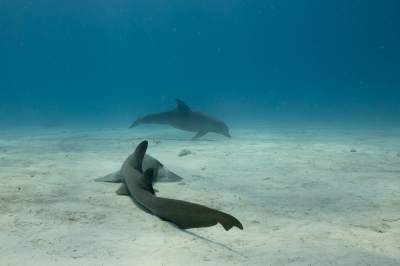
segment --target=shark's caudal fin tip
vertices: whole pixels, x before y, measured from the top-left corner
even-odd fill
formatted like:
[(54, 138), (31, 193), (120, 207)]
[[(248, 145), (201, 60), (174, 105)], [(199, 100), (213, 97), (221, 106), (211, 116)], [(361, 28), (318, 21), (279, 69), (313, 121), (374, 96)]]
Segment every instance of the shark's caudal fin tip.
[(241, 222), (232, 216), (230, 220), (226, 223), (227, 222), (222, 223), (220, 222), (222, 226), (223, 226), (226, 231), (229, 231), (232, 227), (236, 227), (240, 229), (241, 230), (243, 230), (243, 225), (240, 223)]
[(241, 230), (243, 230), (244, 229), (242, 224), (238, 221), (236, 221), (238, 222), (233, 225)]
[(166, 219), (176, 224), (181, 229), (201, 228), (214, 226), (219, 223), (223, 226), (226, 231), (230, 230), (233, 226), (237, 227), (243, 231), (243, 225), (234, 217), (226, 213), (197, 204), (184, 201), (169, 199), (164, 199), (158, 198), (160, 203), (164, 203), (164, 207), (158, 210), (158, 216)]

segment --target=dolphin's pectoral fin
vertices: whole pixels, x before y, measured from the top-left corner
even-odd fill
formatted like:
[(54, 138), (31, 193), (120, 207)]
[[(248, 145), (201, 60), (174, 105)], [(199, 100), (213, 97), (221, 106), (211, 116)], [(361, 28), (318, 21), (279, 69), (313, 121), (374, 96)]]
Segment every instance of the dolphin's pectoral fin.
[(207, 134), (209, 132), (202, 131), (200, 131), (191, 139), (194, 140), (203, 136)]
[(139, 125), (142, 121), (142, 120), (143, 119), (139, 118), (129, 127), (132, 128), (133, 128)]
[(141, 176), (139, 181), (142, 189), (148, 191), (154, 195), (155, 195), (155, 192), (152, 185), (153, 180), (154, 170), (153, 168), (148, 168)]
[(116, 194), (121, 195), (130, 195), (129, 191), (126, 186), (127, 185), (123, 183), (120, 188), (116, 191)]
[(95, 179), (96, 182), (112, 182), (117, 183), (121, 182), (121, 179), (120, 170), (119, 170), (115, 172), (107, 175), (106, 176)]

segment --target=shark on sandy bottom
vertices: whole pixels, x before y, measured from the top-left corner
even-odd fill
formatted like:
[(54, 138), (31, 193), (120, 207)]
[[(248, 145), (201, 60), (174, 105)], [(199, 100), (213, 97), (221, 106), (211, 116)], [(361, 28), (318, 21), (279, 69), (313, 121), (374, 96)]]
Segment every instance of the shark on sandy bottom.
[[(153, 168), (154, 170), (153, 178), (153, 182), (180, 182), (183, 178), (167, 169), (160, 161), (149, 155), (145, 153), (142, 164), (142, 169), (146, 169)], [(95, 179), (96, 182), (106, 182), (121, 183), (121, 174), (122, 176), (121, 170), (117, 170), (119, 171), (114, 172), (102, 177)]]
[(243, 230), (242, 224), (234, 217), (226, 213), (197, 204), (185, 201), (159, 197), (156, 196), (153, 188), (154, 168), (144, 168), (143, 163), (148, 145), (148, 141), (142, 141), (136, 148), (133, 154), (129, 155), (122, 165), (119, 175), (121, 183), (121, 187), (115, 192), (119, 195), (130, 195), (139, 203), (155, 215), (165, 220), (176, 224), (179, 228), (184, 229), (207, 227), (213, 226), (219, 223), (223, 226), (226, 231), (230, 230), (233, 226)]
[(227, 125), (222, 121), (216, 118), (209, 115), (192, 109), (186, 105), (182, 100), (176, 99), (177, 103), (177, 108), (173, 109), (169, 111), (152, 114), (146, 116), (142, 118), (138, 118), (131, 126), (130, 128), (137, 127), (140, 123), (147, 124), (165, 124), (185, 131), (194, 132), (198, 133), (191, 139), (194, 140), (203, 136), (210, 132), (211, 132), (223, 135), (231, 139)]

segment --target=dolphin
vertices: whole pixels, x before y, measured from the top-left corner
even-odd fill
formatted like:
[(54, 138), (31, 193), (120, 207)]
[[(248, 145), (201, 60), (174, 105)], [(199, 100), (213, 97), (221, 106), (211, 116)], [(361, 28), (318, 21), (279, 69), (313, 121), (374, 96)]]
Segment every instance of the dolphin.
[[(142, 164), (142, 169), (147, 169), (152, 168), (154, 169), (153, 182), (178, 182), (182, 180), (182, 177), (181, 177), (165, 168), (163, 164), (156, 159), (151, 156), (145, 153), (144, 158)], [(119, 171), (114, 172), (103, 177), (101, 177), (94, 180), (97, 182), (109, 182), (120, 183), (121, 181), (121, 170), (117, 170)]]
[(121, 167), (120, 173), (122, 185), (116, 192), (119, 195), (130, 195), (139, 203), (155, 215), (165, 220), (172, 222), (182, 229), (196, 228), (213, 226), (219, 223), (223, 226), (226, 231), (230, 230), (234, 226), (243, 230), (242, 224), (234, 217), (228, 214), (197, 204), (185, 201), (159, 197), (156, 196), (152, 185), (154, 173), (154, 168), (143, 169), (143, 162), (148, 145), (148, 141), (142, 141), (136, 148), (133, 154), (129, 155)]
[(209, 132), (211, 132), (223, 135), (229, 138), (231, 138), (228, 127), (223, 121), (201, 112), (193, 110), (189, 107), (182, 101), (179, 99), (175, 99), (177, 103), (177, 108), (173, 109), (169, 111), (152, 114), (146, 116), (142, 118), (138, 118), (129, 128), (133, 128), (137, 126), (142, 123), (145, 124), (166, 124), (185, 131), (194, 132), (198, 133), (191, 139), (194, 140), (203, 136)]

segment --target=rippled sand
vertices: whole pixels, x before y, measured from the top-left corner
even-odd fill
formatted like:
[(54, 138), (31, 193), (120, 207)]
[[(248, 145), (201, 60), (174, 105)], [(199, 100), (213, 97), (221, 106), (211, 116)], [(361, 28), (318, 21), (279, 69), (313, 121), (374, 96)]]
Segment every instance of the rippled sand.
[[(350, 265), (398, 265), (400, 261), (400, 137), (396, 129), (383, 130), (358, 128), (312, 126), (253, 128), (231, 128), (231, 139), (211, 133), (196, 141), (189, 140), (194, 134), (162, 126), (132, 129), (60, 127), (56, 128), (6, 128), (0, 130), (0, 265), (156, 265), (321, 265), (325, 264)], [(116, 195), (119, 184), (94, 182), (94, 179), (118, 170), (137, 144), (146, 138), (149, 142), (148, 153), (159, 160), (170, 170), (185, 178), (179, 183), (154, 183), (159, 196), (194, 202), (226, 212), (238, 218), (244, 226), (244, 231), (234, 228), (227, 232), (221, 225), (205, 228), (182, 230), (141, 209), (130, 197)], [(180, 152), (185, 149), (192, 153), (179, 157)]]

